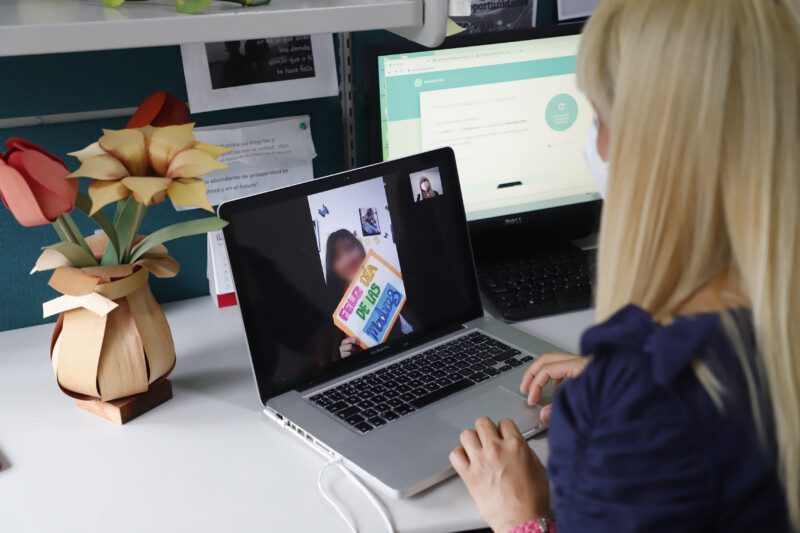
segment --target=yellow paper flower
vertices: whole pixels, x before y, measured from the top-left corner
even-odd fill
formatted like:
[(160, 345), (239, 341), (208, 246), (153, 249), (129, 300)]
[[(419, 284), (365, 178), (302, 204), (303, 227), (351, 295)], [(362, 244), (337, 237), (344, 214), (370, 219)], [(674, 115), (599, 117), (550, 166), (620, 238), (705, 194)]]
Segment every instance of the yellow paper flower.
[(210, 172), (228, 167), (216, 159), (230, 149), (197, 141), (193, 133), (194, 123), (180, 125), (117, 130), (103, 130), (104, 134), (97, 142), (80, 151), (69, 154), (81, 160), (81, 167), (67, 177), (92, 179), (88, 192), (92, 200), (92, 214), (111, 203), (132, 196), (138, 202), (147, 206), (162, 202), (168, 195), (176, 206), (199, 207), (214, 212), (206, 196), (205, 183), (200, 177)]

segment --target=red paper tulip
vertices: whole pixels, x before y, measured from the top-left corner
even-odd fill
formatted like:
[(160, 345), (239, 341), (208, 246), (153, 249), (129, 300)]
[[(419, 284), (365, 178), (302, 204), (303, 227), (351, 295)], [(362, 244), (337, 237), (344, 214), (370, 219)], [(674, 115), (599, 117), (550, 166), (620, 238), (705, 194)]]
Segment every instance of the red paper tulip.
[(160, 91), (153, 94), (146, 98), (140, 105), (127, 124), (126, 128), (139, 128), (147, 126), (164, 127), (162, 126), (180, 125), (189, 122), (189, 110), (186, 104), (173, 95), (164, 91)]
[(38, 146), (23, 139), (13, 138), (6, 142), (7, 153), (0, 159), (0, 198), (22, 226), (36, 226), (52, 223), (61, 215), (70, 211), (74, 208), (77, 192), (77, 185), (75, 181), (66, 179), (69, 172), (63, 162), (57, 157)]

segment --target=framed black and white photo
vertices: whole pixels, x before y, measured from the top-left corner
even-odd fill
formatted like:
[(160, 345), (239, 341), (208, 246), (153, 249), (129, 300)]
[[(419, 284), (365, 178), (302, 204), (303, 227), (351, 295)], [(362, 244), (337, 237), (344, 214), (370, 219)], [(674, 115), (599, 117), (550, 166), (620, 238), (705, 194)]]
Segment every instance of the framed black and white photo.
[(331, 34), (297, 36), (180, 45), (190, 107), (192, 113), (338, 95), (339, 89)]

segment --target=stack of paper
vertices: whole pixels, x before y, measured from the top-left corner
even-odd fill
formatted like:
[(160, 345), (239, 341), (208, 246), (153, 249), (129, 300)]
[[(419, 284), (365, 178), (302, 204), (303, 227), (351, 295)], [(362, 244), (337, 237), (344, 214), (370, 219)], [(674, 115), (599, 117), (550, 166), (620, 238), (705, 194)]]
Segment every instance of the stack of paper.
[[(227, 201), (299, 183), (313, 179), (313, 159), (316, 155), (311, 135), (310, 120), (308, 116), (286, 118), (198, 128), (195, 133), (198, 140), (231, 148), (231, 152), (220, 157), (220, 161), (229, 165), (227, 169), (213, 172), (203, 177), (211, 204), (218, 205)], [(208, 234), (208, 275), (210, 293), (219, 307), (237, 305), (232, 276), (222, 231)]]
[(237, 301), (235, 293), (235, 287), (232, 275), (224, 238), (222, 231), (208, 233), (207, 260), (207, 274), (209, 282), (209, 292), (219, 308), (237, 305)]

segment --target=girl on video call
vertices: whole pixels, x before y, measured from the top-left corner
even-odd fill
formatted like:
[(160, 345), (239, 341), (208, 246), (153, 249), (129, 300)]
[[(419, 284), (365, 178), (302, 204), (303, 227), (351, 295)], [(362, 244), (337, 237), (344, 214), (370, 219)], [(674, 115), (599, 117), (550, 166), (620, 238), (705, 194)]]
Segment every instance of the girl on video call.
[(800, 0), (603, 0), (585, 27), (577, 63), (578, 85), (595, 107), (596, 121), (586, 147), (587, 160), (600, 190), (606, 190), (599, 242), (596, 324), (582, 335), (581, 355), (545, 354), (528, 369), (519, 390), (535, 405), (548, 381), (561, 384), (551, 405), (543, 409), (542, 418), (550, 421), (548, 468), (530, 449), (512, 421), (477, 420), (476, 428), (464, 431), (450, 458), (488, 524), (497, 532), (537, 532), (800, 531), (800, 127)]
[[(366, 256), (366, 251), (361, 241), (348, 230), (340, 229), (330, 234), (327, 240), (326, 249), (326, 283), (331, 304), (331, 313), (336, 309), (351, 282), (360, 274), (360, 267)], [(339, 357), (346, 358), (361, 350), (358, 340), (353, 337), (347, 337), (337, 328), (339, 343)], [(390, 339), (413, 332), (413, 326), (400, 314), (391, 331), (388, 338)]]
[(432, 198), (437, 196), (440, 194), (435, 190), (433, 189), (429, 180), (426, 176), (421, 176), (419, 180), (419, 193), (417, 194), (416, 201), (418, 202), (422, 200)]

